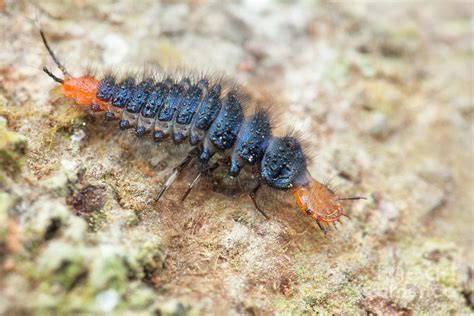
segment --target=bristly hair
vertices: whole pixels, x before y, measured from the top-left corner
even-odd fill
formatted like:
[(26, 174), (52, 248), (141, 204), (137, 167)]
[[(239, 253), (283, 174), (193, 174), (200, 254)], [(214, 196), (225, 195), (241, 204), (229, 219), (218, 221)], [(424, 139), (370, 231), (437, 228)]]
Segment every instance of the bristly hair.
[(250, 106), (252, 100), (249, 94), (245, 92), (241, 85), (230, 79), (226, 77), (222, 77), (220, 83), (222, 87), (222, 94), (220, 95), (227, 96), (232, 96), (236, 98), (240, 103), (243, 112), (247, 117), (247, 112)]
[(284, 136), (285, 137), (291, 137), (297, 140), (301, 147), (306, 161), (307, 166), (311, 165), (313, 164), (315, 155), (313, 151), (312, 151), (306, 136), (299, 130), (298, 130), (293, 127), (289, 127), (291, 128), (288, 128)]
[(96, 76), (98, 72), (96, 68), (97, 67), (91, 66), (93, 65), (89, 62), (88, 62), (85, 67), (85, 70), (83, 74), (85, 76), (97, 77)]
[(332, 177), (325, 177), (325, 178), (322, 182), (322, 183), (328, 190), (334, 194), (337, 190), (337, 186), (339, 186), (340, 185), (336, 185), (332, 182), (334, 178), (334, 174)]
[(160, 77), (164, 80), (168, 79), (166, 78), (172, 79), (174, 83), (178, 83), (182, 80), (185, 79), (189, 79), (191, 83), (195, 83), (196, 73), (198, 73), (191, 68), (190, 68), (183, 66), (172, 67), (174, 68), (167, 67), (162, 69), (162, 74), (161, 72)]
[(211, 87), (214, 84), (220, 83), (221, 81), (220, 77), (213, 72), (209, 70), (197, 70), (191, 75), (192, 79), (192, 80), (195, 84), (202, 80), (206, 80)]
[(152, 82), (156, 82), (157, 74), (157, 70), (153, 68), (146, 68), (144, 66), (142, 70), (138, 72), (138, 77), (137, 75), (136, 81), (139, 82), (147, 81), (151, 80)]
[(262, 115), (266, 116), (269, 122), (271, 127), (272, 135), (273, 135), (275, 129), (279, 127), (280, 122), (276, 119), (272, 110), (271, 105), (258, 102), (258, 103), (255, 104), (254, 109), (253, 115)]
[(271, 126), (272, 124), (272, 114), (270, 110), (270, 106), (266, 104), (260, 103), (256, 103), (255, 105), (254, 114), (257, 115), (265, 115), (270, 121)]
[(115, 80), (117, 80), (119, 76), (118, 70), (114, 68), (108, 67), (103, 69), (102, 68), (101, 74), (101, 78), (111, 77), (112, 78)]

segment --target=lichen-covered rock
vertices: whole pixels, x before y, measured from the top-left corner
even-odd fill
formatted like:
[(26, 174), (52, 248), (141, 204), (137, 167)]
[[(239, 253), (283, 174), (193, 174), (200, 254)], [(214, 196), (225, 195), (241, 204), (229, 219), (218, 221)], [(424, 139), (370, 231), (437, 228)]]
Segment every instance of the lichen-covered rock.
[[(144, 282), (149, 265), (154, 264), (155, 270), (159, 270), (164, 259), (160, 238), (154, 234), (148, 234), (139, 228), (129, 228), (126, 221), (111, 224), (110, 230), (101, 231), (96, 239), (88, 231), (86, 221), (73, 214), (62, 199), (58, 198), (45, 194), (29, 206), (27, 214), (22, 214), (21, 241), (29, 250), (21, 256), (30, 257), (29, 261), (18, 258), (19, 266), (14, 270), (22, 277), (35, 279), (31, 290), (37, 298), (30, 301), (29, 309), (36, 312), (44, 310), (61, 313), (79, 312), (84, 313), (108, 312), (138, 307), (150, 311), (160, 307), (150, 289)], [(101, 243), (96, 242), (103, 238), (105, 242)]]
[(10, 174), (13, 174), (19, 171), (25, 161), (25, 156), (27, 144), (25, 137), (21, 135), (8, 130), (7, 127), (7, 122), (5, 118), (1, 117), (0, 118), (0, 177), (3, 177), (2, 173), (7, 172)]
[[(49, 240), (61, 234), (65, 227), (70, 226), (69, 222), (72, 216), (69, 210), (63, 200), (52, 198), (49, 196), (43, 196), (29, 206), (28, 211), (24, 216), (25, 226), (24, 224), (22, 234), (28, 241), (38, 241)], [(81, 231), (81, 223), (75, 227)], [(81, 232), (79, 237), (83, 237), (85, 235)]]
[(177, 300), (173, 300), (165, 303), (160, 306), (157, 311), (160, 315), (169, 316), (178, 316), (197, 315), (195, 310), (193, 310), (191, 306), (188, 304), (181, 302)]
[(0, 240), (5, 240), (7, 233), (8, 209), (13, 205), (13, 199), (11, 195), (6, 192), (0, 192)]

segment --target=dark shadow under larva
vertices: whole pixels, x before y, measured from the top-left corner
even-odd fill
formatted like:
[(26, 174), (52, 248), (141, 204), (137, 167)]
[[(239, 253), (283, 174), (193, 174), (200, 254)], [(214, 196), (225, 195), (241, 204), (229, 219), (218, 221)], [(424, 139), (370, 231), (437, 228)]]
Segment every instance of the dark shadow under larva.
[[(40, 31), (43, 42), (50, 55), (65, 77), (59, 78), (46, 68), (42, 68), (51, 78), (62, 85), (64, 97), (74, 99), (75, 103), (97, 112), (103, 112), (106, 120), (112, 121), (117, 120), (119, 129), (133, 129), (137, 137), (151, 135), (156, 142), (172, 140), (176, 145), (187, 141), (192, 145), (192, 149), (185, 158), (172, 172), (165, 182), (157, 197), (157, 201), (187, 166), (198, 159), (200, 165), (198, 174), (190, 184), (182, 199), (186, 197), (204, 173), (212, 172), (220, 164), (228, 164), (228, 174), (234, 177), (238, 176), (241, 169), (247, 165), (259, 167), (258, 183), (250, 194), (257, 210), (263, 215), (269, 218), (258, 204), (257, 194), (262, 185), (285, 191), (291, 191), (300, 210), (314, 219), (320, 228), (326, 233), (328, 225), (338, 221), (344, 214), (340, 201), (349, 199), (354, 200), (361, 197), (340, 198), (326, 186), (312, 178), (307, 168), (307, 162), (301, 142), (294, 134), (278, 137), (273, 136), (271, 122), (268, 111), (263, 107), (257, 107), (253, 115), (245, 117), (244, 110), (248, 98), (242, 94), (238, 85), (227, 88), (220, 82), (213, 82), (207, 78), (193, 78), (186, 75), (179, 79), (164, 76), (161, 80), (150, 76), (138, 81), (132, 75), (119, 79), (109, 74), (99, 80), (91, 75), (74, 77), (69, 74), (52, 51), (42, 31)], [(223, 158), (214, 164), (208, 163), (216, 153), (220, 153)]]

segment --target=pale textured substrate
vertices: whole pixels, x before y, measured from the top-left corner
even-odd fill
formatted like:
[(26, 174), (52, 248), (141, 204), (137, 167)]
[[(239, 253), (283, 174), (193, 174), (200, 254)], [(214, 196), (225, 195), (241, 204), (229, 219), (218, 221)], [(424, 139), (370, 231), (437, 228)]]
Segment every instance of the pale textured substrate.
[[(0, 156), (2, 164), (0, 210), (1, 313), (133, 311), (137, 312), (238, 314), (327, 312), (332, 313), (472, 313), (473, 179), (472, 6), (459, 4), (349, 5), (313, 2), (249, 1), (225, 4), (208, 1), (161, 3), (150, 1), (112, 3), (91, 1), (46, 2), (35, 8), (28, 2), (6, 2), (1, 15), (2, 39), (0, 85), (2, 115)], [(201, 183), (184, 204), (176, 202), (192, 175), (191, 171), (176, 183), (160, 204), (153, 204), (153, 197), (165, 177), (186, 153), (186, 148), (155, 144), (150, 140), (139, 140), (96, 118), (81, 114), (50, 90), (54, 84), (40, 71), (41, 65), (53, 66), (40, 42), (33, 20), (37, 15), (52, 44), (73, 74), (82, 72), (81, 64), (126, 69), (183, 64), (211, 72), (224, 72), (263, 95), (271, 95), (282, 125), (301, 129), (316, 156), (309, 169), (321, 181), (329, 180), (340, 195), (366, 195), (370, 199), (346, 205), (351, 218), (325, 239), (287, 196), (266, 191), (260, 196), (272, 219), (267, 222), (254, 211), (250, 200), (221, 170), (207, 183)]]

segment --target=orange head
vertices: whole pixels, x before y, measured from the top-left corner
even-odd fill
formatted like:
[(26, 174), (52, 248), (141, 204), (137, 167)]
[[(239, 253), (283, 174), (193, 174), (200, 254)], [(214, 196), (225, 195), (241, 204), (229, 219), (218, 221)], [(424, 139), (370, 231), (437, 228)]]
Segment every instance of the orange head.
[(47, 68), (43, 68), (43, 71), (56, 81), (61, 83), (64, 96), (66, 98), (74, 99), (75, 103), (78, 105), (85, 105), (89, 106), (94, 104), (102, 106), (102, 102), (98, 100), (96, 96), (99, 82), (96, 78), (87, 75), (79, 77), (72, 77), (66, 73), (63, 79), (59, 78), (50, 72)]
[(90, 105), (96, 103), (96, 95), (98, 87), (99, 81), (93, 77), (89, 76), (84, 76), (75, 78), (71, 77), (65, 77), (62, 86), (63, 92), (65, 97), (74, 99), (77, 105)]
[(326, 233), (329, 223), (339, 221), (341, 216), (347, 216), (344, 212), (340, 200), (350, 200), (363, 199), (362, 197), (340, 198), (329, 188), (316, 180), (311, 178), (307, 172), (305, 178), (306, 179), (305, 184), (299, 186), (295, 186), (292, 190), (293, 195), (300, 210), (314, 219), (322, 230)]
[(49, 46), (43, 32), (40, 29), (40, 34), (47, 50), (55, 63), (64, 75), (64, 79), (58, 77), (45, 67), (43, 67), (43, 71), (49, 75), (54, 80), (62, 85), (63, 92), (65, 97), (68, 98), (74, 99), (77, 105), (90, 105), (99, 103), (96, 97), (99, 81), (93, 77), (88, 75), (75, 78), (71, 76), (60, 62)]

